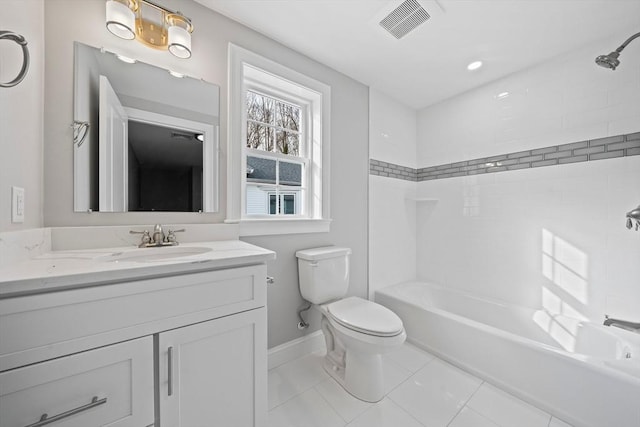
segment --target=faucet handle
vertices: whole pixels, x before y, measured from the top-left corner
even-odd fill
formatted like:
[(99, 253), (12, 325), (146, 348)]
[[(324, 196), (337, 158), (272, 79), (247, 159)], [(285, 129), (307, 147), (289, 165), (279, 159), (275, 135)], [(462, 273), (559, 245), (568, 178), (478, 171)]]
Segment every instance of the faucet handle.
[(166, 241), (173, 244), (177, 245), (178, 243), (176, 238), (175, 233), (180, 232), (184, 232), (187, 230), (183, 229), (180, 229), (176, 230), (169, 230), (167, 235), (166, 237)]
[(129, 233), (132, 234), (142, 234), (141, 241), (141, 242), (138, 247), (144, 247), (148, 245), (151, 241), (151, 237), (149, 232), (148, 230), (140, 231), (130, 230)]

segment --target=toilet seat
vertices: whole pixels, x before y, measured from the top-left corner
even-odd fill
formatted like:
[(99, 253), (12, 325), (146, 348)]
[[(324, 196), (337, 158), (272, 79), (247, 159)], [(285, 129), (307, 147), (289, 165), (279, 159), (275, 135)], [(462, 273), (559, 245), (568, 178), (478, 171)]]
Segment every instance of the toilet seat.
[(403, 333), (404, 329), (401, 319), (392, 311), (376, 303), (356, 297), (349, 297), (326, 305), (326, 311), (329, 319), (346, 328), (352, 331), (372, 336), (383, 337), (392, 337)]

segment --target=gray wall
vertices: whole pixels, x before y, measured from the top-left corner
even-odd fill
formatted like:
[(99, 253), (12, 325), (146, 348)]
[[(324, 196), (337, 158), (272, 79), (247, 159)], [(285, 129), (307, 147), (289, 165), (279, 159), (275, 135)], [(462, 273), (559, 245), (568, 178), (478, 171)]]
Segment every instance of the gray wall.
[[(46, 68), (45, 82), (44, 201), (44, 225), (51, 226), (174, 223), (220, 223), (225, 219), (227, 131), (227, 45), (232, 42), (331, 86), (331, 215), (332, 221), (330, 233), (256, 237), (245, 240), (278, 252), (278, 259), (269, 265), (269, 274), (275, 276), (276, 282), (268, 290), (269, 320), (269, 347), (275, 346), (317, 329), (317, 315), (309, 331), (298, 331), (296, 310), (302, 302), (298, 289), (295, 253), (298, 249), (330, 244), (349, 246), (353, 249), (350, 294), (366, 297), (367, 291), (367, 196), (368, 174), (368, 88), (343, 75), (192, 1), (163, 1), (164, 6), (179, 10), (193, 19), (195, 30), (193, 34), (193, 56), (188, 60), (179, 60), (166, 52), (149, 49), (138, 43), (121, 40), (110, 34), (104, 26), (104, 0), (47, 0), (45, 4)], [(187, 74), (218, 84), (221, 88), (220, 165), (220, 213), (210, 214), (132, 212), (128, 213), (73, 213), (73, 155), (70, 127), (73, 109), (73, 41), (77, 41), (137, 58), (141, 61)]]
[[(0, 88), (0, 232), (41, 227), (43, 223), (42, 190), (42, 162), (44, 79), (44, 9), (43, 0), (26, 1), (22, 0), (5, 0), (0, 3), (2, 10), (0, 14), (0, 30), (11, 30), (26, 37), (31, 58), (31, 64), (26, 78), (18, 85), (12, 88)], [(0, 81), (7, 82), (15, 78), (22, 64), (22, 53), (17, 44), (4, 39), (0, 44)], [(11, 224), (11, 186), (21, 187), (25, 189), (25, 222), (21, 224)]]

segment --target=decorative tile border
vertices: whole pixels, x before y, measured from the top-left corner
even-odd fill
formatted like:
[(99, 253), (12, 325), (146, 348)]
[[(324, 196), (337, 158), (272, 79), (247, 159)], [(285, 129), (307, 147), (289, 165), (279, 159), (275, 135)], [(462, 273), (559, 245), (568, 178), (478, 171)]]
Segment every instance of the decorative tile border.
[(370, 159), (370, 174), (411, 181), (417, 181), (418, 179), (417, 169), (407, 167), (391, 163)]
[(418, 169), (414, 169), (372, 159), (370, 161), (370, 174), (412, 181), (423, 181), (523, 169), (558, 165), (628, 156), (640, 155), (640, 132), (627, 134), (571, 143), (524, 151), (511, 153)]

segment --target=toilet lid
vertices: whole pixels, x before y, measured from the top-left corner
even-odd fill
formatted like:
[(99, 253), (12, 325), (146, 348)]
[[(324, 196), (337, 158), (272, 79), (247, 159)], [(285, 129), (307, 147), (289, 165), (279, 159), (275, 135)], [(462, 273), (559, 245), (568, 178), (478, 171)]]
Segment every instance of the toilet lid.
[(347, 328), (370, 335), (383, 336), (395, 336), (402, 332), (403, 326), (401, 319), (392, 311), (376, 303), (356, 297), (349, 297), (327, 305), (327, 310), (332, 319)]

